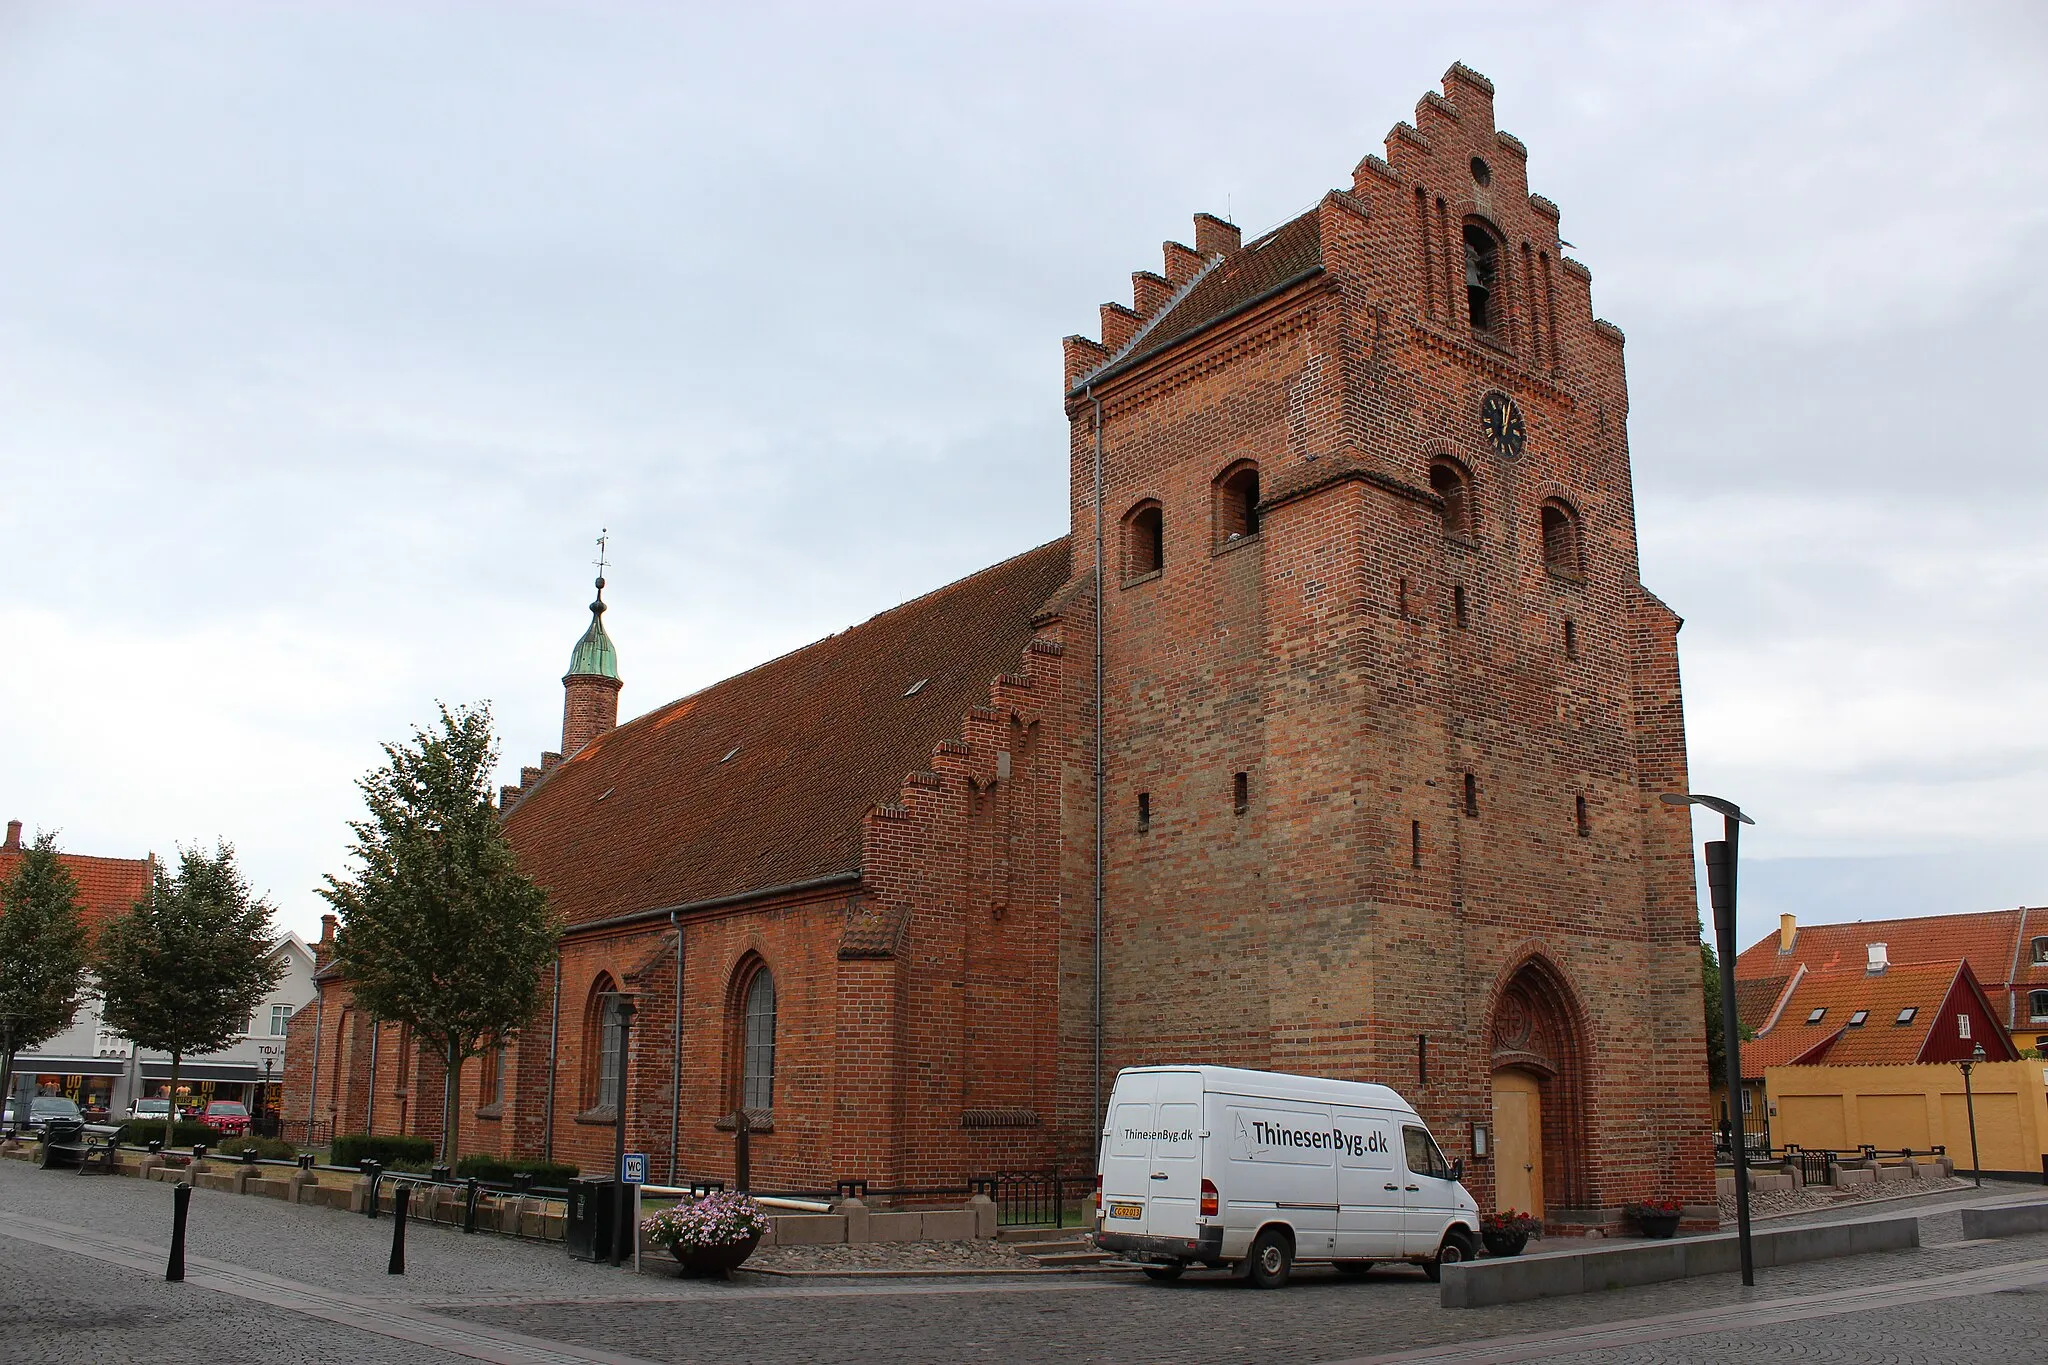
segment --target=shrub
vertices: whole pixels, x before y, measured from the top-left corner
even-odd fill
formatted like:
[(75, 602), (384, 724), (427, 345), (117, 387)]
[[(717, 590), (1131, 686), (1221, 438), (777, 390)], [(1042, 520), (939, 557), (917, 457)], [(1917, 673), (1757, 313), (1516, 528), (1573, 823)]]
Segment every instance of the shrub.
[(749, 1196), (735, 1192), (721, 1192), (662, 1211), (643, 1221), (641, 1227), (658, 1245), (671, 1250), (706, 1250), (739, 1244), (768, 1230), (768, 1218)]
[(533, 1159), (503, 1158), (478, 1152), (462, 1158), (454, 1170), (458, 1178), (474, 1178), (491, 1183), (509, 1183), (515, 1175), (531, 1175), (536, 1186), (560, 1187), (579, 1174), (579, 1167)]
[(375, 1160), (388, 1169), (415, 1169), (421, 1172), (427, 1171), (435, 1155), (435, 1146), (431, 1139), (411, 1136), (352, 1134), (336, 1137), (331, 1145), (330, 1163), (342, 1167), (358, 1167), (363, 1160)]
[[(203, 1143), (211, 1150), (217, 1150), (221, 1141), (221, 1134), (217, 1129), (197, 1121), (181, 1120), (175, 1124), (171, 1149), (184, 1148)], [(120, 1123), (117, 1136), (123, 1146), (144, 1147), (148, 1142), (162, 1140), (166, 1123), (161, 1119), (131, 1119)]]
[(219, 1149), (223, 1155), (239, 1156), (252, 1147), (259, 1158), (267, 1160), (295, 1160), (299, 1153), (295, 1145), (285, 1140), (243, 1136), (229, 1139), (222, 1143)]

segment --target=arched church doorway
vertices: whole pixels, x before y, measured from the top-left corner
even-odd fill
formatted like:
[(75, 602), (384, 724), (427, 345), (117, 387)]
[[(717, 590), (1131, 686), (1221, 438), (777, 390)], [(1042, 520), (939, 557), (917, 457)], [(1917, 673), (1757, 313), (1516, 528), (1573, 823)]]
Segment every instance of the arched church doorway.
[(1575, 999), (1556, 967), (1541, 956), (1531, 956), (1510, 975), (1496, 998), (1491, 1036), (1495, 1208), (1516, 1209), (1538, 1215), (1585, 1204), (1584, 1079), (1582, 1034)]

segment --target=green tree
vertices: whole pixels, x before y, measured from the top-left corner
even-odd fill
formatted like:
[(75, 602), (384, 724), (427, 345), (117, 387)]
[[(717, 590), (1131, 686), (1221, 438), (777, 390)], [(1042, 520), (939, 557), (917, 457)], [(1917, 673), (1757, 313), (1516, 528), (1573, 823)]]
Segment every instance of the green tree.
[[(1711, 1086), (1726, 1086), (1727, 1063), (1723, 1024), (1722, 989), (1718, 958), (1711, 944), (1703, 940), (1700, 945), (1702, 982), (1704, 1002), (1709, 1080)], [(1738, 1022), (1742, 1042), (1754, 1039), (1754, 1030)]]
[(233, 848), (222, 841), (210, 855), (201, 848), (180, 849), (176, 876), (157, 867), (150, 890), (124, 915), (103, 928), (93, 966), (104, 1001), (103, 1020), (139, 1047), (169, 1053), (171, 1104), (166, 1118), (165, 1145), (173, 1140), (178, 1081), (183, 1058), (222, 1049), (243, 1032), (249, 1017), (282, 976), (285, 964), (273, 954), (272, 906), (253, 895), (236, 865)]
[(69, 1026), (86, 987), (87, 937), (77, 904), (77, 884), (58, 856), (54, 832), (44, 831), (23, 852), (15, 873), (0, 889), (0, 1097), (12, 1092), (14, 1059), (19, 1050), (35, 1046)]
[(411, 744), (385, 744), (386, 763), (358, 780), (369, 815), (352, 823), (354, 874), (345, 880), (329, 875), (320, 894), (335, 908), (340, 921), (336, 945), (356, 1001), (376, 1018), (406, 1023), (444, 1061), (442, 1162), (452, 1163), (457, 1145), (454, 1108), (463, 1064), (526, 1024), (538, 1006), (541, 976), (555, 953), (559, 927), (544, 891), (519, 872), (491, 800), (491, 779), (498, 759), (488, 704), (473, 708), (440, 706), (435, 729), (416, 728)]

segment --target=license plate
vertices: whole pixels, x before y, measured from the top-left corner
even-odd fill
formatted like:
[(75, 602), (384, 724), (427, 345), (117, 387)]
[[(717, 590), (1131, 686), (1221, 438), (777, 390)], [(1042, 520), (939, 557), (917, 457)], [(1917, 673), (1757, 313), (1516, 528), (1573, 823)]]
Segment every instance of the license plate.
[(1110, 1217), (1119, 1219), (1138, 1220), (1143, 1218), (1143, 1203), (1135, 1203), (1117, 1202), (1111, 1204), (1109, 1208)]

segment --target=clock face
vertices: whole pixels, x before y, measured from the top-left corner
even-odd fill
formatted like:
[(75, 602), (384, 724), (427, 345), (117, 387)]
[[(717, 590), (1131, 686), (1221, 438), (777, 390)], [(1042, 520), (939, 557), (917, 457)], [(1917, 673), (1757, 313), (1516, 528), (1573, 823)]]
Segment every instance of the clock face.
[(1523, 452), (1526, 436), (1523, 418), (1518, 407), (1510, 397), (1499, 391), (1491, 391), (1483, 398), (1480, 412), (1481, 424), (1490, 445), (1496, 453), (1509, 458), (1517, 457)]

